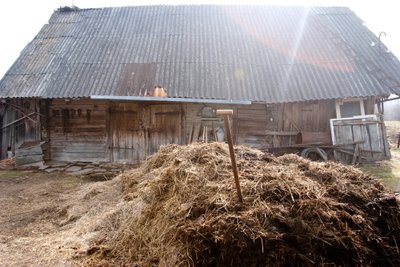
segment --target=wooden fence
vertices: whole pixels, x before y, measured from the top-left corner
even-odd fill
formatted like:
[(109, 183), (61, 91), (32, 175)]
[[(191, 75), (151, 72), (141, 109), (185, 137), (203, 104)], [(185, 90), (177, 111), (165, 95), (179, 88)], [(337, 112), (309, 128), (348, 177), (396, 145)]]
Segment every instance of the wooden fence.
[(382, 160), (390, 158), (390, 151), (386, 136), (386, 129), (381, 116), (375, 115), (367, 115), (365, 116), (359, 116), (350, 118), (332, 119), (330, 121), (331, 128), (332, 142), (335, 148), (335, 159), (341, 162), (346, 163), (367, 162)]

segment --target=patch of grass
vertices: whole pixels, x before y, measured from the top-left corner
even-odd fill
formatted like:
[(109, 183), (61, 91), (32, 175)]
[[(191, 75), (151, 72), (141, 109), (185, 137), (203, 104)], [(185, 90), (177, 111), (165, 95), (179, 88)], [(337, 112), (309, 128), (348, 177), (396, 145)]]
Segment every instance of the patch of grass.
[(395, 178), (394, 174), (392, 172), (392, 167), (390, 163), (385, 161), (385, 162), (376, 163), (372, 164), (367, 164), (360, 166), (360, 169), (365, 173), (371, 176), (381, 179), (391, 179)]
[(8, 177), (12, 177), (14, 176), (14, 172), (11, 170), (0, 170), (0, 177), (5, 177), (3, 178)]
[(20, 170), (10, 169), (12, 170), (0, 170), (0, 178), (5, 178), (20, 177), (28, 174), (32, 174), (32, 171)]
[(400, 192), (400, 162), (392, 159), (391, 161), (384, 161), (373, 164), (365, 164), (359, 168), (365, 173), (380, 180), (387, 186), (396, 192)]

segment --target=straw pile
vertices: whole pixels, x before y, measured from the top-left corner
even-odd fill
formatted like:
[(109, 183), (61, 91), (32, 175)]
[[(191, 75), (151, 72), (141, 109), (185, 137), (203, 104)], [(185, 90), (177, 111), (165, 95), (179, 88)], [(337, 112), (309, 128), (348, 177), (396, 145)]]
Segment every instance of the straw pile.
[(121, 215), (115, 231), (106, 238), (98, 252), (91, 256), (88, 265), (99, 265), (116, 264), (134, 266), (316, 266), (400, 266), (400, 214), (399, 204), (390, 192), (377, 181), (365, 175), (357, 169), (330, 162), (324, 163), (311, 162), (295, 155), (276, 157), (244, 147), (235, 147), (244, 204), (238, 204), (227, 145), (220, 143), (203, 144), (199, 143), (186, 146), (170, 145), (162, 147), (159, 152), (147, 160), (141, 167), (122, 176), (125, 200), (145, 203), (139, 215)]

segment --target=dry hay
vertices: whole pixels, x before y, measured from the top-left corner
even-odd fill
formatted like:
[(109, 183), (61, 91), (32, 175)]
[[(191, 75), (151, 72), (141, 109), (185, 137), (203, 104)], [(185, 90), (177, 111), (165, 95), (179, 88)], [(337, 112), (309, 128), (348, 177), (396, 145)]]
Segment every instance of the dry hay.
[(400, 240), (399, 206), (394, 196), (377, 181), (363, 174), (360, 170), (331, 162), (323, 163), (312, 162), (294, 155), (275, 157), (244, 147), (235, 147), (244, 204), (240, 205), (237, 200), (227, 146), (221, 143), (203, 144), (199, 143), (186, 146), (170, 145), (162, 147), (159, 152), (147, 160), (141, 167), (122, 176), (124, 194), (126, 201), (143, 201), (146, 205), (139, 214), (120, 218), (117, 229), (107, 238), (86, 263), (90, 265), (169, 266), (335, 266), (400, 266), (399, 244)]

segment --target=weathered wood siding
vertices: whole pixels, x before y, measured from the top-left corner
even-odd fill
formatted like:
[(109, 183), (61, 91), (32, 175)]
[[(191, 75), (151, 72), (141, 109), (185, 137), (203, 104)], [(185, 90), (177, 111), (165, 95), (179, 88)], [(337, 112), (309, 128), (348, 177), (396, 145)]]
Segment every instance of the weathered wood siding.
[[(188, 144), (193, 142), (200, 141), (215, 141), (216, 137), (215, 134), (215, 130), (219, 127), (224, 127), (223, 119), (220, 117), (214, 116), (216, 115), (211, 112), (217, 109), (234, 109), (234, 119), (236, 116), (236, 106), (230, 105), (214, 105), (192, 104), (184, 104), (184, 143)], [(233, 119), (232, 128), (233, 139), (236, 140), (236, 125), (237, 121)]]
[(12, 99), (8, 100), (4, 100), (4, 102), (0, 104), (0, 121), (1, 125), (0, 138), (0, 158), (5, 158), (9, 147), (13, 152), (23, 143), (27, 141), (37, 141), (41, 139), (41, 129), (40, 125), (43, 120), (40, 115), (40, 101), (36, 99)]
[[(280, 104), (225, 105), (127, 102), (93, 101), (88, 99), (72, 100), (55, 99), (53, 100), (13, 100), (15, 105), (25, 107), (25, 112), (17, 111), (6, 105), (2, 105), (1, 113), (3, 126), (27, 114), (39, 110), (42, 115), (35, 115), (30, 119), (25, 119), (2, 132), (1, 138), (2, 144), (2, 157), (6, 156), (6, 148), (11, 145), (13, 149), (16, 145), (25, 141), (34, 140), (49, 141), (49, 150), (44, 154), (45, 158), (57, 161), (110, 161), (139, 162), (157, 151), (161, 145), (173, 143), (182, 144), (197, 141), (213, 141), (217, 139), (216, 130), (223, 127), (223, 121), (212, 113), (217, 109), (234, 109), (232, 128), (233, 136), (235, 143), (257, 148), (266, 148), (287, 146), (296, 143), (296, 135), (300, 132), (315, 132), (330, 133), (329, 119), (336, 117), (335, 110), (335, 102), (331, 100)], [(366, 113), (373, 111), (374, 99), (370, 98), (364, 101)], [(33, 122), (35, 118), (41, 122), (41, 128)]]
[(143, 120), (147, 128), (148, 136), (148, 146), (147, 150), (150, 155), (158, 151), (160, 146), (166, 144), (182, 144), (182, 113), (183, 113), (181, 104), (154, 104), (150, 105), (144, 105), (143, 109)]
[(156, 152), (161, 145), (175, 143), (180, 145), (182, 138), (182, 112), (180, 104), (154, 104), (132, 103), (110, 103), (110, 116), (109, 133), (110, 137), (111, 161), (138, 162), (143, 160), (148, 156)]
[(370, 162), (382, 160), (390, 158), (390, 151), (386, 136), (386, 130), (381, 116), (370, 115), (360, 118), (334, 119), (331, 122), (334, 133), (334, 145), (341, 145), (335, 152), (335, 159), (344, 163), (366, 162)]
[(271, 144), (278, 141), (279, 137), (274, 139), (273, 136), (268, 134), (268, 133), (272, 131), (276, 131), (278, 126), (278, 120), (276, 119), (278, 116), (278, 111), (277, 106), (272, 105), (258, 104), (254, 104), (249, 106), (237, 106), (237, 117), (235, 118), (237, 122), (236, 137), (237, 135), (237, 143), (255, 148), (260, 148), (267, 147)]
[(135, 162), (145, 159), (146, 155), (145, 146), (145, 135), (143, 129), (143, 124), (141, 112), (139, 104), (133, 103), (111, 103), (110, 106), (109, 135), (109, 146), (111, 150), (111, 161), (126, 161), (128, 158)]
[(48, 137), (50, 141), (50, 156), (52, 160), (59, 161), (109, 161), (109, 155), (107, 135), (107, 123), (108, 102), (95, 102), (88, 100), (72, 100), (68, 101), (60, 100), (54, 100), (50, 102), (49, 111), (49, 126)]
[(180, 104), (152, 104), (121, 102), (115, 102), (83, 100), (73, 100), (69, 101), (59, 100), (53, 100), (50, 105), (49, 112), (50, 116), (48, 137), (50, 141), (50, 147), (51, 159), (57, 161), (96, 161), (129, 162), (136, 163), (141, 161), (158, 150), (162, 144), (181, 143), (182, 129), (182, 109)]
[(256, 148), (264, 148), (286, 146), (296, 143), (296, 135), (300, 132), (319, 132), (330, 133), (329, 119), (336, 117), (335, 110), (335, 102), (331, 100), (322, 101), (304, 102), (295, 103), (279, 104), (226, 105), (211, 105), (189, 104), (185, 104), (185, 142), (189, 143), (193, 141), (192, 135), (200, 136), (198, 139), (203, 140), (202, 132), (205, 125), (210, 125), (219, 126), (223, 125), (222, 120), (216, 117), (213, 118), (205, 117), (202, 112), (203, 108), (208, 107), (213, 109), (224, 108), (230, 108), (234, 110), (232, 129), (235, 143), (245, 145)]

